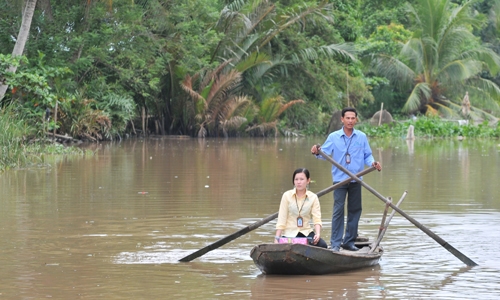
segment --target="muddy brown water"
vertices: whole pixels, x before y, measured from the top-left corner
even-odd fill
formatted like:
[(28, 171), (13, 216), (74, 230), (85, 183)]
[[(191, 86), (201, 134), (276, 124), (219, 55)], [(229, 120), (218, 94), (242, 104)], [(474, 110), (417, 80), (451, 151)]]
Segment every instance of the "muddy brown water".
[[(264, 276), (254, 265), (248, 254), (254, 245), (273, 241), (274, 221), (188, 263), (178, 263), (179, 259), (277, 211), (282, 192), (292, 187), (292, 171), (298, 167), (308, 167), (312, 177), (311, 191), (319, 191), (331, 185), (330, 163), (314, 159), (309, 152), (311, 144), (322, 142), (321, 138), (242, 139), (191, 139), (150, 138), (85, 146), (95, 152), (94, 156), (45, 159), (51, 166), (35, 169), (9, 171), (0, 175), (0, 250), (0, 299), (265, 299), (466, 299), (498, 299), (500, 289), (500, 140), (435, 141), (371, 140), (374, 155), (383, 165), (383, 171), (365, 175), (365, 182), (382, 194), (397, 200), (406, 189), (409, 193), (401, 206), (403, 210), (477, 263), (478, 267), (470, 268), (397, 213), (382, 242), (386, 252), (378, 266), (345, 273), (320, 276)], [(363, 211), (359, 233), (372, 238), (376, 235), (384, 208), (383, 202), (364, 189)], [(328, 240), (333, 199), (331, 193), (320, 198), (324, 222), (323, 237)]]

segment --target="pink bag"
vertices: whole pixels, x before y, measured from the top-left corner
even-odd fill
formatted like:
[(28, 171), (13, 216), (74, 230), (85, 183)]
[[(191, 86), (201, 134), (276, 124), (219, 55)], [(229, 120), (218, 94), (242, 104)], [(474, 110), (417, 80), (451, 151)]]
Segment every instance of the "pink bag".
[(303, 244), (307, 245), (308, 243), (308, 239), (306, 238), (299, 238), (295, 237), (295, 238), (286, 237), (282, 237), (277, 241), (281, 244), (283, 243), (294, 244)]

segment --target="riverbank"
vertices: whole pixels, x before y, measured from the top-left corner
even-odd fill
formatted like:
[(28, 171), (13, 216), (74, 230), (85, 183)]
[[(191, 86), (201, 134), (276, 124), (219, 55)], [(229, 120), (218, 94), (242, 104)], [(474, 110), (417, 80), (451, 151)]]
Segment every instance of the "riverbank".
[[(0, 127), (4, 130), (0, 131), (0, 149), (2, 149), (0, 156), (0, 173), (8, 169), (29, 167), (43, 163), (47, 155), (84, 155), (85, 151), (75, 146), (67, 146), (57, 143), (50, 142), (44, 134), (37, 134), (40, 130), (36, 126), (31, 126), (22, 118), (11, 112), (5, 110), (0, 113)], [(486, 123), (475, 124), (468, 122), (451, 121), (438, 118), (421, 117), (407, 120), (400, 120), (378, 126), (374, 126), (363, 122), (358, 123), (357, 128), (365, 132), (369, 137), (378, 138), (407, 138), (410, 126), (414, 126), (412, 132), (415, 139), (454, 138), (458, 139), (471, 138), (500, 138), (500, 123), (493, 125)], [(190, 138), (185, 135), (181, 138)]]
[(42, 128), (30, 124), (21, 116), (11, 109), (0, 110), (0, 139), (0, 173), (10, 169), (23, 168), (35, 166), (39, 165), (43, 165), (48, 155), (83, 155), (88, 152), (76, 147), (63, 145), (59, 143), (55, 143), (46, 137)]

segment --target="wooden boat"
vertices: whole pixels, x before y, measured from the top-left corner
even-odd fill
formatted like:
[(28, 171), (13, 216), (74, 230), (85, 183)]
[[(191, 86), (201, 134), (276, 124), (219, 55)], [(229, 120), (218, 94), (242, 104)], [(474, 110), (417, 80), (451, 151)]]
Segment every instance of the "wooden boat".
[[(296, 275), (318, 275), (335, 273), (368, 267), (377, 265), (383, 253), (383, 249), (379, 246), (382, 239), (385, 234), (390, 222), (396, 211), (394, 209), (390, 216), (386, 219), (389, 207), (393, 204), (389, 201), (386, 205), (381, 222), (379, 232), (375, 241), (371, 244), (367, 238), (357, 238), (355, 244), (361, 250), (355, 251), (349, 251), (341, 249), (340, 251), (332, 251), (329, 249), (304, 244), (294, 243), (290, 240), (286, 243), (279, 243), (257, 245), (252, 249), (250, 254), (256, 266), (265, 274)], [(406, 190), (395, 207), (398, 207), (405, 197), (407, 193)]]
[[(298, 275), (320, 275), (340, 272), (373, 266), (378, 264), (383, 252), (382, 248), (378, 247), (371, 253), (367, 242), (365, 246), (357, 251), (349, 251), (341, 249), (340, 251), (334, 252), (328, 249), (302, 244), (263, 244), (255, 246), (251, 251), (250, 255), (257, 267), (261, 270), (263, 274)], [(363, 246), (358, 244), (356, 246)]]

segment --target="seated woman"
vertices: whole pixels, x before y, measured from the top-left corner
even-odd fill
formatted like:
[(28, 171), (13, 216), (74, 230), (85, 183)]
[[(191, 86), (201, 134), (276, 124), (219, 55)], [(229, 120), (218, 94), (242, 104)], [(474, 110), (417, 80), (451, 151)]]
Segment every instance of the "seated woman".
[(278, 243), (280, 237), (309, 237), (310, 244), (320, 247), (327, 248), (327, 243), (320, 237), (320, 233), (322, 225), (320, 205), (319, 200), (316, 194), (307, 190), (308, 185), (310, 182), (310, 173), (306, 168), (301, 168), (294, 171), (293, 178), (294, 189), (284, 192), (281, 200), (276, 228), (275, 243)]

